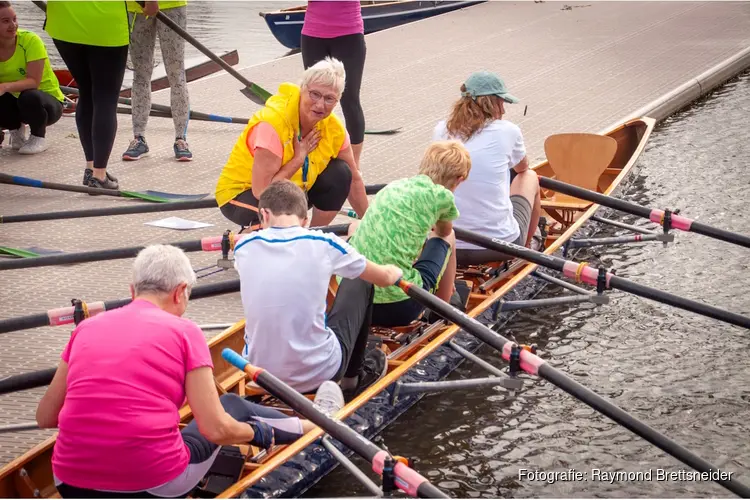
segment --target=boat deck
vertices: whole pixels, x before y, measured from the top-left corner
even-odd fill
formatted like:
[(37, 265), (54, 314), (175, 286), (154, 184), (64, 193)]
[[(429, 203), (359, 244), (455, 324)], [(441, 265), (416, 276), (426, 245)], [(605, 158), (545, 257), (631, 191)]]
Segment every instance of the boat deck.
[[(463, 78), (479, 68), (498, 72), (523, 103), (508, 107), (508, 118), (519, 124), (524, 132), (531, 161), (543, 159), (543, 140), (552, 133), (574, 131), (598, 132), (750, 46), (750, 12), (742, 2), (657, 2), (531, 3), (488, 2), (474, 7), (367, 36), (368, 54), (362, 93), (368, 129), (404, 127), (399, 135), (367, 136), (362, 161), (365, 180), (370, 185), (414, 174), (435, 123), (446, 115)], [(12, 224), (0, 227), (0, 245), (78, 251), (182, 241), (218, 234), (231, 226), (215, 209), (180, 212)], [(175, 163), (172, 157), (173, 130), (171, 120), (151, 118), (148, 135), (151, 157), (129, 164), (118, 160), (130, 140), (130, 116), (121, 115), (110, 167), (124, 190), (150, 189), (179, 193), (211, 193), (226, 158), (242, 127), (238, 125), (192, 121), (188, 138), (196, 159), (191, 163)], [(71, 297), (91, 301), (126, 297), (131, 258), (100, 263), (4, 271), (0, 284), (0, 319), (30, 314), (69, 304)], [(53, 147), (37, 157), (24, 157), (0, 149), (0, 170), (6, 173), (77, 185), (82, 176), (83, 160), (73, 117), (65, 117), (47, 132)], [(54, 366), (72, 328), (67, 326), (22, 331), (0, 335), (0, 377)], [(0, 215), (124, 205), (128, 200), (0, 185)], [(222, 74), (189, 84), (193, 110), (248, 118), (257, 107), (238, 92), (241, 85), (229, 75)], [(243, 74), (272, 92), (284, 80), (296, 81), (302, 72), (301, 56), (295, 55), (241, 70)], [(199, 323), (230, 323), (242, 316), (239, 294), (195, 301), (186, 315)], [(32, 420), (41, 389), (0, 396), (1, 424)], [(0, 435), (0, 464), (6, 463), (52, 433), (37, 431)], [(211, 223), (215, 227), (183, 232), (147, 226), (143, 223), (171, 216)], [(196, 268), (215, 264), (218, 254), (191, 253), (190, 257)], [(199, 280), (204, 283), (235, 277), (232, 270)], [(154, 94), (155, 103), (169, 104), (168, 90)]]

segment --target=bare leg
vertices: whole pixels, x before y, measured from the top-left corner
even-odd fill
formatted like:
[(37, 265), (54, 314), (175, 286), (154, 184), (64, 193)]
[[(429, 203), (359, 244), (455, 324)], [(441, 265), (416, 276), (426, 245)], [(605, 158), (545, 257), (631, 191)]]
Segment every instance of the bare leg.
[(363, 143), (358, 143), (360, 144), (351, 144), (352, 150), (357, 168), (361, 171), (360, 164), (360, 160), (361, 154), (363, 147)]
[(532, 209), (525, 246), (529, 247), (536, 230), (541, 213), (541, 206), (539, 182), (537, 174), (532, 170), (526, 170), (516, 176), (510, 186), (510, 195), (519, 195), (524, 197), (529, 203)]
[(359, 220), (353, 220), (350, 224), (349, 229), (348, 227), (348, 232), (347, 236), (350, 237), (354, 234), (360, 222)]
[[(439, 284), (435, 295), (446, 303), (450, 303), (451, 297), (454, 291), (456, 270), (456, 258), (455, 241), (456, 243), (455, 233), (452, 231), (448, 237), (442, 238), (443, 239), (450, 244), (451, 249), (447, 265)], [(428, 237), (439, 237), (432, 231)]]
[(310, 223), (310, 227), (316, 227), (325, 226), (329, 225), (338, 214), (338, 211), (322, 211), (317, 208), (313, 208), (313, 215)]

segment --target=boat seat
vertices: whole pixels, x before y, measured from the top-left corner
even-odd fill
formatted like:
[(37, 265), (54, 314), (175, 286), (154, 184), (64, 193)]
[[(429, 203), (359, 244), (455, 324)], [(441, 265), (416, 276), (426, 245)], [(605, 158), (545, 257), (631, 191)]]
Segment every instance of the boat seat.
[[(613, 161), (617, 150), (617, 141), (611, 137), (597, 134), (583, 133), (567, 133), (549, 136), (544, 143), (545, 153), (556, 180), (594, 191), (598, 191), (599, 179)], [(552, 197), (542, 199), (541, 204), (543, 209), (552, 217), (566, 227), (575, 221), (576, 213), (586, 210), (593, 203), (560, 193), (553, 193)]]

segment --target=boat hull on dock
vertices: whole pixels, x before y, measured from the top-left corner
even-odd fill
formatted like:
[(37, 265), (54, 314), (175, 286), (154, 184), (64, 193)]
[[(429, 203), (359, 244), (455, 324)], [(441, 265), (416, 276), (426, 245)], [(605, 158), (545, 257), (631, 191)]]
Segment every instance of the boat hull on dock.
[[(365, 35), (449, 12), (481, 3), (485, 1), (407, 1), (385, 2), (362, 2), (362, 13)], [(296, 7), (261, 14), (273, 35), (281, 44), (290, 49), (299, 49), (302, 29), (306, 7)]]

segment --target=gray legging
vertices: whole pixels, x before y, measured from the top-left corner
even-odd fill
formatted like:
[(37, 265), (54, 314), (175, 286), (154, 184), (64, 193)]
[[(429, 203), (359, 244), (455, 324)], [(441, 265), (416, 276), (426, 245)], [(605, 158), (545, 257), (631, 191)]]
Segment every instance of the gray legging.
[[(145, 136), (151, 105), (151, 81), (156, 38), (158, 34), (161, 51), (171, 92), (171, 106), (176, 137), (186, 139), (189, 116), (189, 96), (186, 79), (184, 57), (184, 39), (163, 23), (152, 17), (147, 19), (143, 14), (136, 14), (130, 44), (130, 55), (134, 70), (132, 93), (132, 119), (134, 136)], [(187, 16), (187, 6), (169, 8), (161, 12), (182, 28), (186, 28)]]
[[(211, 442), (199, 433), (197, 422), (194, 420), (180, 432), (190, 453), (190, 460), (186, 469), (174, 479), (163, 485), (141, 492), (115, 492), (78, 488), (63, 483), (55, 478), (56, 487), (63, 498), (105, 498), (118, 497), (147, 498), (157, 497), (172, 498), (185, 496), (201, 481), (213, 464), (220, 450), (220, 446)], [(276, 444), (289, 444), (303, 435), (301, 420), (296, 417), (290, 417), (279, 411), (246, 401), (237, 395), (229, 393), (220, 397), (221, 405), (227, 413), (240, 422), (260, 421), (273, 428)]]

